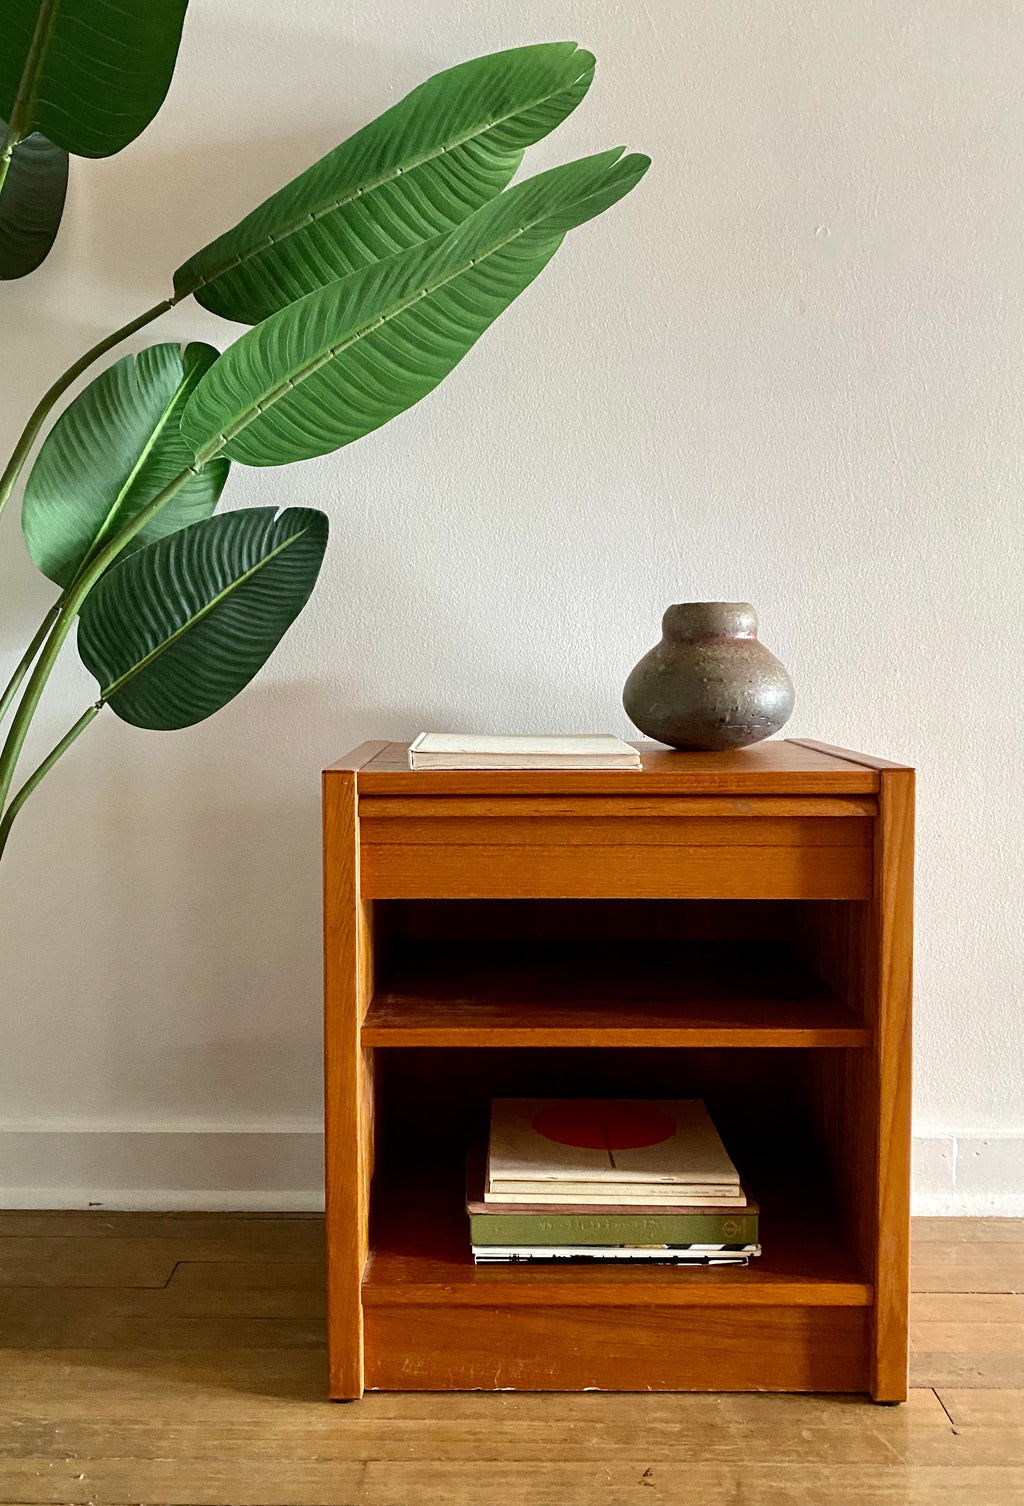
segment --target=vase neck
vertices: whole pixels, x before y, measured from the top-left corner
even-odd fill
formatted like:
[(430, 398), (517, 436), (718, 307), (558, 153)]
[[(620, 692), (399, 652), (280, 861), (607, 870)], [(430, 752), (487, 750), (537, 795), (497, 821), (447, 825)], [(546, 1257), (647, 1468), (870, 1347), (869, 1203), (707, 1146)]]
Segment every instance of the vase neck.
[(757, 639), (758, 615), (749, 603), (697, 602), (677, 604), (669, 607), (664, 614), (662, 625), (665, 638), (674, 641), (686, 641), (718, 637)]

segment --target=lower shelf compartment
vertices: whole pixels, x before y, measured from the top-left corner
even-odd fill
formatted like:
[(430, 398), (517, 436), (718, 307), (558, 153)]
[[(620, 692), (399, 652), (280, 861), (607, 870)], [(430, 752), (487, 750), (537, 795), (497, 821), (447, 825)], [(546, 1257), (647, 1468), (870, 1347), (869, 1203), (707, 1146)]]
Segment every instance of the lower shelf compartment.
[(362, 1288), (363, 1309), (409, 1307), (524, 1309), (546, 1304), (556, 1307), (739, 1307), (866, 1308), (872, 1303), (872, 1285), (863, 1279), (834, 1210), (812, 1184), (796, 1179), (801, 1189), (760, 1187), (762, 1255), (747, 1268), (707, 1268), (546, 1265), (474, 1266), (470, 1250), (461, 1165), (453, 1158), (395, 1182), (381, 1178), (375, 1191), (370, 1252)]
[(689, 1391), (864, 1391), (869, 1385), (869, 1310), (865, 1308), (780, 1307), (580, 1306), (483, 1306), (454, 1310), (441, 1306), (367, 1306), (365, 1313), (365, 1383), (368, 1389), (394, 1390)]

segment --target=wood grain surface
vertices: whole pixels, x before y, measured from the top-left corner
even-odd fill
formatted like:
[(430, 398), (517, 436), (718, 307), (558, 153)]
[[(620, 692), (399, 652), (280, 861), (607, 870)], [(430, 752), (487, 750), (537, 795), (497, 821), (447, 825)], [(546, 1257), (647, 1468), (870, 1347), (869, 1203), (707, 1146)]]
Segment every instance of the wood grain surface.
[(323, 854), (325, 1103), (325, 1164), (329, 1313), (330, 1391), (336, 1397), (356, 1398), (362, 1393), (363, 1330), (359, 1286), (366, 1260), (370, 1184), (373, 1168), (372, 1060), (359, 1035), (373, 990), (372, 906), (359, 898), (360, 856), (355, 771), (343, 768), (326, 772), (323, 781)]
[[(872, 920), (874, 976), (869, 987), (869, 1018), (874, 1024), (874, 1096), (877, 1106), (874, 1142), (875, 1256), (874, 1263), (875, 1301), (872, 1392), (876, 1399), (902, 1400), (906, 1396), (908, 1331), (907, 1294), (910, 1242), (912, 1071), (912, 989), (915, 773), (912, 769), (886, 768), (880, 772), (880, 814), (877, 822)], [(871, 1143), (863, 1144), (863, 1154), (870, 1157)]]
[[(825, 1506), (1019, 1506), (1024, 1497), (1024, 1331), (1017, 1294), (1004, 1291), (997, 1252), (1024, 1249), (1024, 1220), (920, 1220), (914, 1230), (913, 1301), (911, 1389), (907, 1406), (882, 1409), (855, 1395), (370, 1392), (352, 1407), (327, 1402), (323, 1328), (316, 1287), (321, 1278), (322, 1220), (312, 1217), (0, 1213), (0, 1251), (15, 1241), (1, 1269), (18, 1276), (28, 1254), (58, 1280), (0, 1285), (0, 1498), (4, 1506), (119, 1506), (140, 1501), (175, 1506), (473, 1506), (506, 1499), (528, 1506)], [(141, 1248), (149, 1265), (172, 1273), (165, 1287), (139, 1287)], [(215, 1286), (178, 1277), (193, 1264), (221, 1274)], [(948, 1289), (956, 1271), (968, 1276), (968, 1290)], [(288, 1315), (267, 1308), (290, 1301)], [(941, 1270), (943, 1290), (929, 1287)]]
[(867, 900), (872, 894), (871, 848), (861, 845), (762, 846), (753, 844), (647, 845), (616, 841), (616, 823), (607, 821), (604, 844), (571, 844), (556, 838), (546, 844), (523, 822), (515, 832), (498, 821), (489, 822), (491, 842), (444, 843), (441, 831), (436, 846), (422, 841), (370, 843), (362, 850), (361, 893), (365, 899), (442, 898), (613, 898)]
[[(367, 743), (349, 758), (359, 758), (359, 788), (362, 795), (560, 795), (594, 796), (610, 794), (644, 798), (650, 795), (808, 795), (874, 794), (878, 787), (877, 770), (834, 752), (825, 752), (786, 740), (771, 740), (738, 751), (722, 753), (678, 752), (653, 743), (635, 743), (641, 754), (641, 771), (593, 771), (510, 770), (488, 771), (410, 771), (408, 764), (408, 743), (390, 743), (364, 762)], [(336, 767), (352, 766), (345, 761)]]

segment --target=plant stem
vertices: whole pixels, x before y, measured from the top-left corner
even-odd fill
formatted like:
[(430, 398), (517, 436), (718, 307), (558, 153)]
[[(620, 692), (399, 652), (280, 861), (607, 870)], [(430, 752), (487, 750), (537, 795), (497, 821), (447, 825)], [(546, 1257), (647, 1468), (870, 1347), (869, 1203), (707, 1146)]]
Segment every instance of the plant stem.
[(17, 144), (17, 139), (9, 127), (6, 135), (0, 157), (0, 193), (2, 190), (11, 162), (14, 148)]
[(36, 769), (14, 797), (0, 822), (0, 858), (3, 853), (14, 819), (34, 789), (102, 708), (102, 701), (89, 707)]
[(21, 683), (36, 657), (55, 621), (61, 605), (61, 598), (52, 605), (13, 674), (0, 699), (0, 722), (2, 720), (14, 698)]
[(30, 118), (41, 71), (47, 54), (51, 37), (51, 27), (57, 12), (58, 0), (41, 0), (30, 44), (26, 54), (16, 97), (10, 114), (9, 129), (19, 142), (30, 131)]
[(64, 596), (52, 628), (36, 663), (10, 727), (0, 758), (0, 812), (7, 800), (14, 774), (31, 722), (59, 653), (89, 592), (123, 548), (202, 466), (193, 465), (182, 470), (104, 546), (87, 567), (81, 571)]
[(0, 192), (6, 179), (15, 147), (29, 134), (29, 119), (39, 74), (49, 44), (51, 24), (56, 11), (56, 0), (41, 0), (30, 44), (26, 54), (17, 92), (6, 128), (0, 159)]
[(31, 449), (51, 409), (72, 383), (96, 360), (116, 345), (158, 317), (176, 304), (178, 298), (172, 297), (162, 301), (99, 342), (78, 359), (46, 392), (32, 413), (19, 439), (9, 462), (0, 479), (0, 516), (4, 510)]

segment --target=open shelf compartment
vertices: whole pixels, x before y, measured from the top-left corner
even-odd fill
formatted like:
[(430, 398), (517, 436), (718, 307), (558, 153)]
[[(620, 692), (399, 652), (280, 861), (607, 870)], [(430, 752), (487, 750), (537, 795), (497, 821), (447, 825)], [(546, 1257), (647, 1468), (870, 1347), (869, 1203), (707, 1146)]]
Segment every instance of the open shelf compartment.
[(810, 1306), (861, 1307), (871, 1303), (872, 1288), (861, 1272), (836, 1209), (820, 1181), (802, 1180), (798, 1194), (760, 1182), (763, 1211), (760, 1222), (765, 1253), (745, 1269), (531, 1264), (474, 1266), (464, 1203), (464, 1175), (456, 1152), (448, 1166), (427, 1165), (380, 1181), (374, 1196), (370, 1251), (363, 1282), (363, 1305), (523, 1306), (543, 1302), (572, 1306), (658, 1304), (689, 1306), (802, 1304)]
[(862, 1048), (870, 1044), (871, 1034), (853, 1006), (822, 977), (811, 962), (800, 904), (623, 901), (598, 903), (493, 901), (475, 905), (434, 902), (379, 904), (375, 990), (362, 1026), (363, 1046), (730, 1046)]
[(682, 942), (539, 942), (411, 944), (381, 976), (361, 1032), (364, 1046), (486, 1046), (549, 1045), (662, 1046), (693, 1045), (865, 1047), (871, 1032), (791, 947), (778, 943)]

